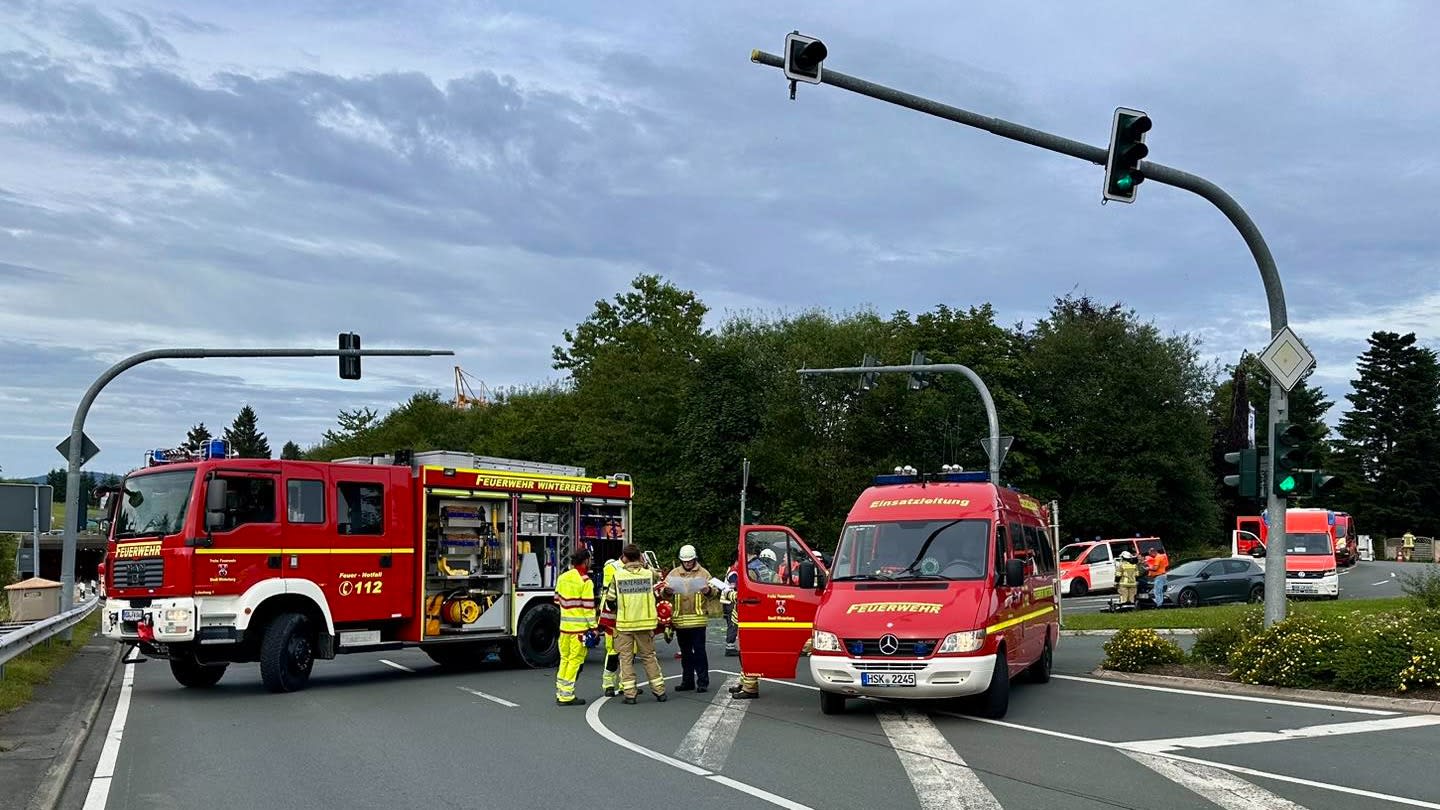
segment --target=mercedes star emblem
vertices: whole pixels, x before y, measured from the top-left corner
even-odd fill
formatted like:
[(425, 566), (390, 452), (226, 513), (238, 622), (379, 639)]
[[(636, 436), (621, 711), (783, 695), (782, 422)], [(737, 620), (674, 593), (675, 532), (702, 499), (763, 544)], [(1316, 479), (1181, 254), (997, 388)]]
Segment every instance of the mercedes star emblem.
[(886, 634), (880, 638), (878, 646), (881, 653), (885, 655), (893, 655), (898, 652), (900, 644), (897, 638), (892, 634)]

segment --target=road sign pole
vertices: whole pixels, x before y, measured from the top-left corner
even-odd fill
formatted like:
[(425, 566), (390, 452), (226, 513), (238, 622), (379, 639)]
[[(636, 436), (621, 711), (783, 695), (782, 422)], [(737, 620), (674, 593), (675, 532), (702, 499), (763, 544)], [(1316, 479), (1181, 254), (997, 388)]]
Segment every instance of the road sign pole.
[[(1036, 129), (938, 102), (854, 77), (825, 67), (819, 82), (989, 132), (993, 134), (1105, 166), (1109, 150)], [(1214, 204), (1235, 226), (1251, 251), (1264, 284), (1273, 338), (1287, 327), (1287, 314), (1282, 285), (1272, 254), (1258, 228), (1240, 205), (1224, 190), (1204, 178), (1161, 164), (1143, 161), (1136, 166), (1146, 179), (1190, 191)], [(1283, 512), (1287, 499), (1269, 497), (1270, 508), (1280, 515), (1267, 548), (1265, 624), (1269, 626), (1285, 617), (1283, 581), (1285, 542)], [(1272, 377), (1270, 403), (1271, 426), (1288, 412), (1288, 392)], [(750, 54), (753, 62), (771, 67), (783, 67), (784, 59), (757, 49)]]
[(40, 516), (39, 495), (40, 488), (37, 484), (34, 490), (33, 530), (32, 541), (32, 577), (39, 577), (40, 573), (39, 561), (40, 557)]
[[(99, 393), (118, 375), (135, 366), (152, 360), (167, 359), (240, 358), (302, 358), (352, 356), (429, 356), (454, 355), (450, 350), (393, 349), (346, 350), (300, 349), (229, 349), (178, 348), (152, 350), (138, 353), (116, 363), (99, 376), (87, 390), (76, 410), (65, 454), (68, 465), (65, 496), (66, 516), (63, 534), (61, 573), (61, 610), (73, 608), (77, 526), (84, 526), (84, 516), (77, 515), (82, 464), (89, 459), (84, 457), (85, 439), (83, 429), (88, 412)], [(71, 631), (66, 631), (64, 638), (69, 641)]]

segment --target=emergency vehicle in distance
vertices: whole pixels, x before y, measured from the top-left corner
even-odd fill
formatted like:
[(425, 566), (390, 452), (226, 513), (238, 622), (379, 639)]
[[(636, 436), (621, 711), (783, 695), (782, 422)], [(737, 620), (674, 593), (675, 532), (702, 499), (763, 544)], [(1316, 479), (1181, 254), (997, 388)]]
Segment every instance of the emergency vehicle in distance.
[(558, 662), (559, 612), (553, 601), (554, 585), (575, 545), (586, 544), (600, 563), (617, 556), (633, 533), (630, 476), (589, 477), (579, 468), (437, 451), (344, 459), (330, 463), (228, 457), (223, 442), (215, 441), (193, 454), (167, 450), (147, 452), (147, 467), (131, 472), (106, 500), (113, 521), (107, 551), (102, 633), (120, 643), (138, 644), (143, 654), (168, 659), (175, 679), (186, 687), (213, 687), (231, 663), (258, 662), (264, 684), (273, 693), (303, 689), (315, 661), (345, 653), (417, 645), (440, 665), (461, 665), (496, 654), (541, 668)]
[[(1336, 548), (1336, 536), (1347, 536), (1349, 542), (1353, 543), (1354, 521), (1348, 514), (1317, 508), (1296, 508), (1286, 510), (1286, 596), (1319, 596), (1334, 600), (1339, 598), (1340, 589)], [(1268, 516), (1238, 516), (1236, 529), (1232, 534), (1232, 555), (1253, 557), (1263, 566), (1269, 526)]]
[(794, 581), (774, 581), (759, 567), (741, 566), (736, 605), (744, 670), (773, 678), (794, 678), (805, 641), (811, 640), (810, 670), (825, 714), (842, 713), (850, 696), (941, 699), (971, 696), (985, 716), (1000, 717), (1007, 712), (1011, 679), (1026, 672), (1033, 681), (1047, 683), (1059, 634), (1055, 549), (1046, 509), (1032, 498), (989, 482), (987, 472), (969, 473), (945, 467), (941, 473), (921, 475), (909, 466), (876, 478), (851, 507), (829, 572), (815, 563), (808, 544), (788, 526), (741, 526), (739, 550), (748, 561), (761, 548), (775, 549), (798, 572)]

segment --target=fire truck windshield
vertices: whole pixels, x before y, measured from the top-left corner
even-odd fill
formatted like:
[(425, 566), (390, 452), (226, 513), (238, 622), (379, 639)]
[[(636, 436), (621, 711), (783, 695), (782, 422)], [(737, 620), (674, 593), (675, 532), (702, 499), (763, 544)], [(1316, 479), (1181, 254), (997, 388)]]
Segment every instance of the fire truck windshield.
[(125, 481), (117, 517), (115, 539), (122, 539), (143, 536), (163, 536), (181, 532), (195, 475), (192, 469), (171, 471), (132, 476)]
[(1333, 554), (1329, 536), (1324, 533), (1286, 533), (1286, 554), (1295, 555), (1329, 555)]
[(928, 521), (900, 521), (846, 525), (836, 554), (833, 580), (873, 579), (937, 578), (955, 580), (976, 580), (985, 577), (991, 523), (984, 519)]

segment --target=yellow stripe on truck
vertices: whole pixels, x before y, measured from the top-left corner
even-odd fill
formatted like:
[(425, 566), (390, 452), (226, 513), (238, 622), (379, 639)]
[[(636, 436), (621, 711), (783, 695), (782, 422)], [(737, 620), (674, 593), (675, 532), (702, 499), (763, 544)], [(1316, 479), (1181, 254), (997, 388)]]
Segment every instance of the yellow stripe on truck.
[(1042, 609), (992, 625), (986, 628), (986, 634), (992, 634), (997, 633), (1014, 626), (1030, 620), (1044, 616), (1055, 610), (1054, 606), (1048, 606)]

